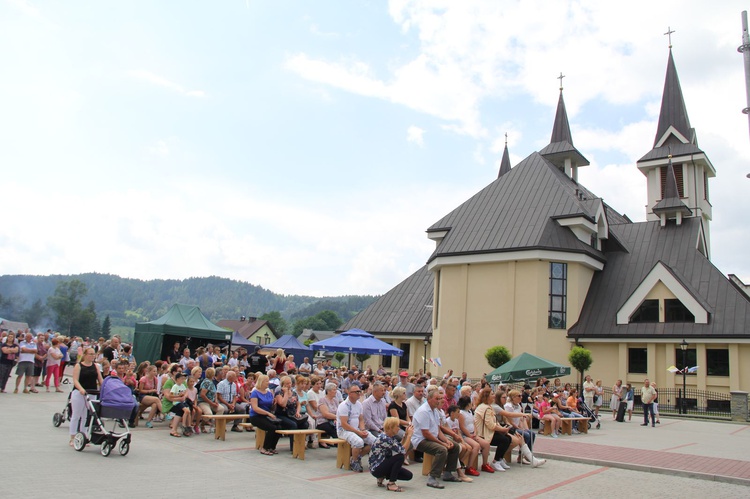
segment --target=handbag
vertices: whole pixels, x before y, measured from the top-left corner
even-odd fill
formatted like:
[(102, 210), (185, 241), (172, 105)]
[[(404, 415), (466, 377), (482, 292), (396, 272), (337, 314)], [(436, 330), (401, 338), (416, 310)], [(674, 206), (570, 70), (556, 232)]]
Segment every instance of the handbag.
[(281, 421), (281, 419), (273, 415), (270, 415), (270, 414), (266, 416), (269, 421), (273, 423), (280, 423)]

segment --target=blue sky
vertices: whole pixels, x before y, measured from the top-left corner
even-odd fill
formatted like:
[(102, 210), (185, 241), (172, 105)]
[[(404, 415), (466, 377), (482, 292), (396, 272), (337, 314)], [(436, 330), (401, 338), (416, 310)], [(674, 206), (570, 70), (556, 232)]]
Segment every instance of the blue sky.
[(611, 2), (471, 1), (250, 1), (196, 2), (192, 1), (64, 2), (0, 0), (0, 62), (4, 71), (0, 83), (0, 167), (8, 205), (0, 233), (0, 267), (3, 273), (66, 274), (95, 271), (145, 279), (217, 275), (251, 282), (280, 293), (324, 295), (383, 293), (424, 264), (433, 247), (424, 229), (495, 178), (506, 131), (513, 165), (549, 141), (561, 72), (575, 145), (593, 163), (580, 171), (581, 182), (634, 220), (645, 220), (645, 179), (634, 165), (653, 143), (667, 57), (666, 26), (673, 27), (674, 54), (692, 125), (719, 174), (711, 182), (713, 262), (722, 270), (750, 281), (750, 264), (747, 260), (750, 156), (743, 70), (740, 54), (742, 1), (684, 7), (684, 2), (630, 2), (626, 11)]

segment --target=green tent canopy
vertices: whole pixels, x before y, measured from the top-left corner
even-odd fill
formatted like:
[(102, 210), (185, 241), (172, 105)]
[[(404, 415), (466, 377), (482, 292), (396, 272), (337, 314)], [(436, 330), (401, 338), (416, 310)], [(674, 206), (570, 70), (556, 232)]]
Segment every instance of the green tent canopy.
[(153, 362), (161, 358), (165, 336), (183, 338), (187, 337), (204, 339), (213, 342), (230, 342), (233, 332), (220, 327), (214, 324), (203, 315), (197, 306), (175, 304), (161, 318), (148, 322), (138, 322), (135, 326), (133, 354), (138, 362), (148, 361)]
[(486, 381), (493, 384), (518, 382), (523, 381), (534, 380), (540, 377), (553, 378), (566, 376), (571, 374), (571, 368), (527, 353), (523, 353), (497, 368), (485, 376)]

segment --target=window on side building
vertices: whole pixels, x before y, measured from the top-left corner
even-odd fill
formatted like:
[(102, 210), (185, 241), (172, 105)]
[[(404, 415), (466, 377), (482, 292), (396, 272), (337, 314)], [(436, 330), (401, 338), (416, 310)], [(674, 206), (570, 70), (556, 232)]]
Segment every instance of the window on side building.
[(567, 283), (567, 263), (550, 262), (550, 281), (549, 308), (548, 327), (552, 329), (566, 329)]
[(639, 374), (647, 373), (647, 348), (628, 348), (628, 373)]
[(728, 349), (707, 349), (706, 353), (707, 375), (712, 376), (729, 376), (729, 353)]

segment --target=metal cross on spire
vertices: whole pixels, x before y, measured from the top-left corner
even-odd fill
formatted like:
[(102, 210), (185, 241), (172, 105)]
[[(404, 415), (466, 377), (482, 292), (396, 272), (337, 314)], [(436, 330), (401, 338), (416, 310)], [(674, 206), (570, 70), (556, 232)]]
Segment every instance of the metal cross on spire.
[(560, 91), (562, 91), (563, 90), (562, 81), (565, 76), (561, 71), (560, 74), (560, 75), (556, 78), (560, 80)]
[(675, 31), (670, 29), (672, 28), (668, 26), (668, 31), (663, 34), (667, 36), (668, 36), (669, 43), (669, 47), (670, 49), (672, 48), (671, 35), (673, 33), (675, 33)]
[(508, 138), (508, 134), (509, 133), (505, 132), (505, 145), (507, 148)]

